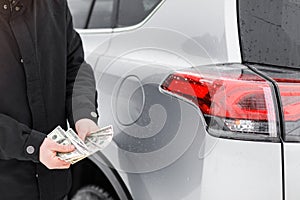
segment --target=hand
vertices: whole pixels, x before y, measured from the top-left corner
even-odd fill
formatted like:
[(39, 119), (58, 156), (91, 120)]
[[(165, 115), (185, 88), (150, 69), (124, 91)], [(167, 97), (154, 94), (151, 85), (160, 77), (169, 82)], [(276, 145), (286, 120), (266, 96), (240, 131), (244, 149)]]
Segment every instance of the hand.
[(100, 129), (95, 122), (89, 119), (85, 118), (83, 119), (78, 120), (75, 124), (76, 131), (79, 137), (84, 141), (86, 136), (87, 136), (92, 132), (96, 131)]
[(75, 147), (72, 145), (65, 145), (59, 144), (52, 140), (48, 138), (45, 138), (41, 146), (40, 147), (40, 151), (39, 156), (40, 162), (44, 164), (48, 169), (66, 169), (70, 167), (70, 163), (67, 162), (62, 160), (57, 157), (57, 152), (61, 152), (66, 153), (71, 152), (75, 150)]

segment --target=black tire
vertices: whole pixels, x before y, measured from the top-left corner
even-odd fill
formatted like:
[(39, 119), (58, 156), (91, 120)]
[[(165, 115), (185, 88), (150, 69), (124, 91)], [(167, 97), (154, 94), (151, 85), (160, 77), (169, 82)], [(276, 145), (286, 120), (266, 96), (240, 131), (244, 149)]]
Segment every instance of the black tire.
[(72, 200), (113, 200), (112, 196), (111, 198), (109, 194), (109, 193), (105, 191), (97, 186), (92, 185), (88, 185), (88, 186), (83, 187), (77, 191), (75, 195), (72, 198)]

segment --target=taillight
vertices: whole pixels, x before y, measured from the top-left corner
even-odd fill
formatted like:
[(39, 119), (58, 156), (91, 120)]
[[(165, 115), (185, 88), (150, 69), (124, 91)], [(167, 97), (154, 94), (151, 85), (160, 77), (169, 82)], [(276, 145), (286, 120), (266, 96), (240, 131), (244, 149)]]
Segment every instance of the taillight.
[(278, 79), (274, 79), (277, 83), (280, 91), (281, 101), (283, 109), (283, 115), (285, 123), (285, 139), (288, 141), (300, 141), (300, 82), (299, 80), (291, 79)]
[(274, 79), (277, 83), (279, 87), (283, 108), (284, 116), (285, 121), (296, 121), (300, 120), (300, 81), (298, 80), (277, 79), (276, 79)]
[(273, 90), (272, 85), (266, 80), (254, 73), (245, 66), (237, 64), (229, 65), (205, 66), (181, 71), (177, 71), (167, 77), (161, 86), (162, 91), (175, 96), (186, 99), (196, 105), (201, 111), (205, 118), (209, 132), (215, 136), (230, 137), (245, 139), (271, 139), (277, 138), (277, 120)]

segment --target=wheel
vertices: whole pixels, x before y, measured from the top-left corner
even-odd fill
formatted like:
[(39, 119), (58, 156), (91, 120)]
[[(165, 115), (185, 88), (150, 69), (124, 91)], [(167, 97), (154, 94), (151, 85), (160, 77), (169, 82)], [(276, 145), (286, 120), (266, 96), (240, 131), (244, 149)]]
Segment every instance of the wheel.
[(111, 198), (109, 194), (109, 193), (105, 191), (97, 186), (92, 185), (88, 185), (88, 186), (83, 187), (77, 191), (75, 195), (72, 198), (72, 200), (113, 200), (112, 196)]

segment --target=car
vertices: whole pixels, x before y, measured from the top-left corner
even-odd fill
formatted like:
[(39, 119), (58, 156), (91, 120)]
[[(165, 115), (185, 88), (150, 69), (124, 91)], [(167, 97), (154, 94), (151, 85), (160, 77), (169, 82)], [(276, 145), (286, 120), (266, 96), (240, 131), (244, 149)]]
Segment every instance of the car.
[(199, 199), (208, 200), (225, 199), (236, 200), (240, 199), (249, 200), (300, 200), (300, 143), (300, 47), (300, 2), (295, 0), (117, 0), (68, 0), (69, 5), (74, 18), (74, 24), (82, 38), (87, 61), (93, 66), (98, 92), (99, 126), (114, 125), (114, 140), (103, 150), (73, 166), (73, 186), (70, 194), (75, 200), (86, 199), (121, 199), (154, 200), (183, 199), (192, 200)]

